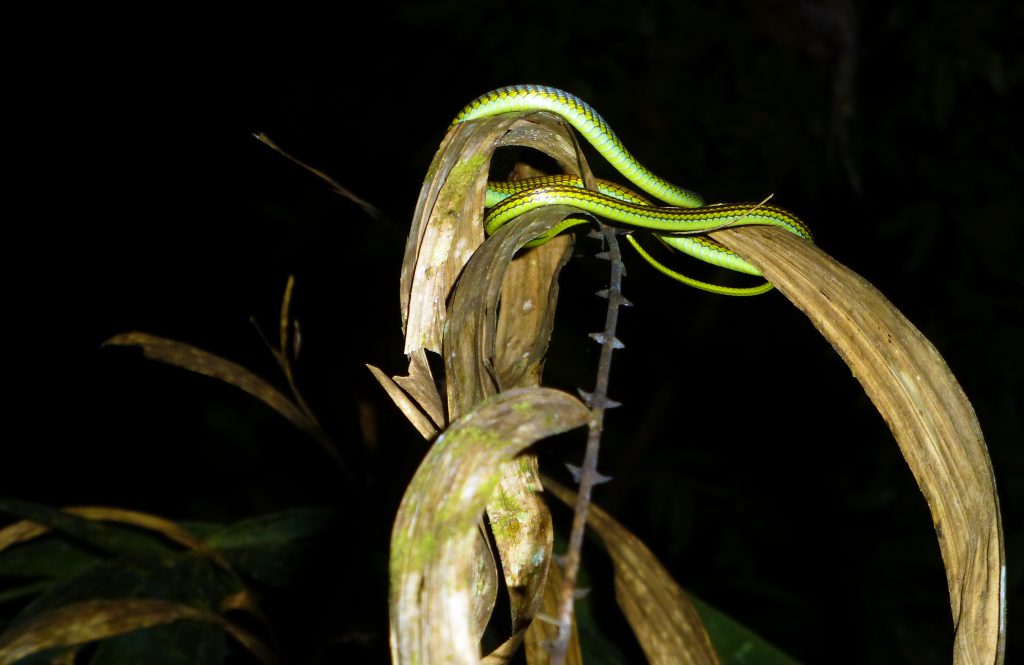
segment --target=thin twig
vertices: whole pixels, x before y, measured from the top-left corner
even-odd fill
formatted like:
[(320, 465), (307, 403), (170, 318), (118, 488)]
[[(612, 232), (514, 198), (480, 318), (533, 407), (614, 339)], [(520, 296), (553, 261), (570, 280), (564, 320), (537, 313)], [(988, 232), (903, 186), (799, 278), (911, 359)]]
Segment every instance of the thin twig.
[(338, 194), (350, 200), (358, 205), (370, 216), (377, 220), (392, 224), (391, 220), (378, 208), (339, 183), (322, 171), (296, 158), (284, 150), (275, 143), (265, 134), (261, 132), (255, 132), (252, 136), (292, 162), (310, 172), (327, 183)]
[(604, 331), (594, 336), (602, 345), (594, 392), (590, 400), (591, 411), (588, 438), (584, 459), (580, 473), (579, 486), (568, 547), (564, 560), (564, 581), (560, 591), (558, 616), (559, 626), (558, 636), (551, 648), (551, 661), (553, 665), (560, 665), (564, 662), (573, 619), (573, 604), (581, 554), (581, 550), (592, 487), (605, 479), (597, 471), (598, 456), (605, 409), (612, 405), (607, 395), (612, 355), (613, 350), (622, 346), (616, 336), (619, 307), (625, 302), (621, 290), (621, 282), (624, 269), (615, 229), (601, 224), (601, 230), (608, 249), (608, 255), (611, 265), (609, 287), (607, 291), (608, 304)]

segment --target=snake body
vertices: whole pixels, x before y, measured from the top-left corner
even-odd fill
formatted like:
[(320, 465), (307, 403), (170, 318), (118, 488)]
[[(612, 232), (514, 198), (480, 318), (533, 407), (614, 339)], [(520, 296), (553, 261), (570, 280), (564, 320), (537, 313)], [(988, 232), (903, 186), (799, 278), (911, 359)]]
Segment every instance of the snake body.
[(519, 111), (548, 111), (562, 117), (588, 141), (613, 167), (640, 189), (653, 197), (676, 206), (687, 207), (699, 207), (704, 204), (702, 198), (695, 193), (665, 181), (642, 165), (624, 146), (603, 118), (588, 104), (574, 95), (552, 87), (537, 85), (516, 85), (496, 89), (481, 96), (466, 106), (456, 117), (452, 125), (478, 118)]
[[(710, 264), (753, 275), (762, 274), (755, 267), (712, 239), (697, 234), (726, 227), (744, 225), (774, 225), (811, 241), (811, 235), (805, 224), (794, 215), (778, 207), (759, 204), (719, 204), (704, 206), (700, 195), (670, 183), (651, 172), (630, 154), (605, 121), (590, 105), (573, 95), (551, 87), (535, 85), (519, 85), (500, 88), (482, 95), (464, 108), (453, 121), (452, 125), (511, 112), (530, 111), (548, 111), (561, 117), (573, 127), (630, 182), (649, 195), (673, 205), (660, 207), (626, 187), (602, 180), (597, 181), (598, 192), (586, 189), (581, 179), (574, 176), (549, 176), (518, 181), (488, 183), (486, 206), (491, 209), (483, 221), (489, 235), (519, 215), (542, 206), (565, 205), (628, 227), (650, 231), (666, 245)], [(728, 295), (753, 295), (771, 289), (770, 284), (738, 288), (706, 283), (683, 275), (665, 266), (652, 257), (631, 234), (627, 238), (645, 260), (661, 272), (677, 280), (700, 289)], [(570, 216), (528, 245), (540, 245), (569, 228), (587, 220)]]

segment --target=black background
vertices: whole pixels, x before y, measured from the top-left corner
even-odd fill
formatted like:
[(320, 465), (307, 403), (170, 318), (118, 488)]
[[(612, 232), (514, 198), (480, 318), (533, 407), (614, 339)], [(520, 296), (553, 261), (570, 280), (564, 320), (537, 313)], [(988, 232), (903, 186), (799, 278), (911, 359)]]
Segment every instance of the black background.
[[(974, 404), (992, 454), (1006, 529), (1011, 625), (1021, 590), (1022, 514), (1022, 194), (1020, 8), (1008, 3), (835, 2), (507, 4), (469, 10), (461, 3), (371, 4), (362, 15), (92, 16), (42, 28), (16, 65), (9, 140), (18, 149), (7, 216), (5, 334), (9, 362), (3, 493), (50, 504), (110, 504), (185, 519), (228, 520), (309, 504), (337, 506), (343, 518), (315, 603), (290, 599), (296, 612), (282, 619), (284, 650), (298, 663), (323, 641), (367, 661), (386, 660), (386, 558), (390, 519), (425, 447), (366, 372), (364, 362), (404, 372), (397, 286), (405, 234), (425, 170), (452, 117), (468, 100), (496, 86), (529, 82), (563, 87), (593, 104), (646, 166), (714, 201), (773, 200), (809, 222), (821, 247), (875, 284), (938, 347)], [(609, 415), (601, 467), (616, 479), (595, 496), (650, 545), (681, 583), (806, 662), (948, 663), (952, 637), (944, 575), (927, 509), (885, 425), (833, 350), (780, 294), (730, 300), (669, 283), (629, 254), (625, 293), (637, 306), (623, 314), (611, 392), (626, 405)], [(314, 445), (271, 411), (235, 390), (100, 344), (119, 331), (142, 330), (196, 344), (276, 380), (275, 367), (248, 318), (274, 336), (279, 302), (288, 274), (297, 276), (294, 310), (304, 330), (299, 382), (351, 468), (348, 478)], [(566, 268), (547, 377), (553, 387), (590, 389), (598, 349), (585, 335), (601, 325), (606, 265), (593, 259), (594, 241), (579, 238), (576, 260)], [(382, 209), (392, 222), (377, 221), (250, 137), (258, 130)], [(540, 446), (547, 472), (579, 459), (579, 439)]]

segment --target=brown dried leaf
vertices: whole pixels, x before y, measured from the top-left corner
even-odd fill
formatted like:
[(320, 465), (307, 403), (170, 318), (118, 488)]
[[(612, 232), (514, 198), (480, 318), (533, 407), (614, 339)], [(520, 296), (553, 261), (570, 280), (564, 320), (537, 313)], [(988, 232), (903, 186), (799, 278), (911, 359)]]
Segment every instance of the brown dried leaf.
[[(558, 628), (557, 617), (559, 612), (560, 592), (563, 582), (563, 576), (560, 566), (550, 566), (544, 588), (540, 612), (546, 619), (537, 619), (532, 622), (526, 632), (525, 639), (525, 653), (528, 665), (548, 665), (552, 659), (547, 645), (554, 643), (558, 636)], [(583, 662), (576, 623), (573, 621), (565, 656), (564, 665), (582, 665)]]
[(491, 157), (495, 148), (501, 145), (523, 145), (539, 149), (549, 154), (569, 173), (578, 174), (582, 159), (570, 130), (555, 117), (545, 113), (512, 113), (458, 124), (449, 131), (435, 156), (422, 187), (407, 242), (401, 280), (401, 305), (406, 338), (405, 353), (410, 354), (420, 347), (440, 353), (446, 310), (447, 297), (467, 261), (484, 239), (482, 220), (485, 189)]
[(0, 530), (0, 552), (15, 544), (28, 541), (41, 535), (48, 531), (47, 527), (32, 521), (26, 520), (21, 520), (7, 526)]
[(526, 630), (520, 630), (514, 634), (490, 653), (480, 660), (480, 665), (505, 665), (513, 660), (520, 647)]
[[(424, 349), (437, 349), (436, 336), (443, 328), (450, 421), (501, 389), (537, 384), (553, 321), (557, 273), (568, 257), (572, 239), (560, 238), (513, 261), (515, 251), (570, 213), (569, 209), (549, 211), (518, 221), (518, 234), (509, 229), (482, 246), (483, 196), (491, 154), (497, 145), (525, 145), (547, 152), (569, 173), (589, 172), (571, 131), (556, 117), (541, 113), (519, 120), (518, 113), (457, 126), (445, 137), (422, 189), (403, 264), (402, 311), (410, 311), (405, 350), (411, 351), (410, 376), (394, 379), (420, 406), (410, 417), (425, 409), (440, 425), (441, 400), (427, 366)], [(551, 519), (546, 505), (537, 495), (540, 487), (535, 458), (526, 456), (508, 466), (487, 510), (511, 598), (513, 637), (503, 648), (511, 655), (538, 607), (551, 553)], [(473, 613), (482, 630), (494, 604), (484, 602), (482, 594), (474, 598)], [(485, 583), (482, 573), (495, 568), (488, 550), (478, 552), (477, 584)], [(444, 307), (456, 276), (461, 272), (458, 288), (448, 308)], [(409, 416), (411, 406), (402, 394), (395, 399)], [(501, 316), (497, 318), (499, 294), (502, 298)], [(496, 328), (500, 346), (495, 347)]]
[(279, 346), (278, 353), (290, 384), (293, 383), (290, 360), (292, 355), (289, 351), (290, 343), (289, 334), (291, 326), (291, 320), (290, 313), (291, 301), (295, 283), (294, 275), (289, 275), (282, 301), (279, 317)]
[(216, 355), (181, 342), (141, 332), (132, 332), (115, 335), (103, 344), (113, 346), (140, 346), (146, 357), (189, 370), (219, 380), (237, 387), (262, 401), (303, 431), (314, 432), (318, 429), (295, 404), (274, 387), (242, 366)]
[(404, 330), (406, 335), (405, 353), (410, 354), (421, 348), (440, 353), (447, 296), (466, 262), (483, 240), (484, 232), (481, 222), (489, 163), (495, 141), (516, 118), (504, 116), (487, 122), (459, 124), (448, 132), (429, 170), (420, 194), (407, 242), (401, 277), (401, 304)]
[[(452, 298), (444, 343), (449, 407), (452, 419), (497, 391), (491, 361), (509, 349), (495, 347), (497, 306), (505, 272), (517, 250), (573, 212), (571, 208), (553, 207), (523, 215), (483, 244), (468, 263)], [(506, 468), (498, 488), (487, 505), (487, 511), (509, 593), (513, 634), (530, 624), (539, 605), (550, 558), (553, 533), (550, 514), (545, 502), (538, 496), (541, 489), (535, 457), (525, 456)], [(534, 341), (534, 348), (545, 349), (547, 337)], [(531, 332), (550, 334), (550, 328), (530, 327)], [(563, 249), (542, 247), (535, 251), (559, 252)], [(526, 361), (539, 365), (543, 353)], [(549, 275), (543, 282), (549, 289), (555, 282)]]
[(532, 622), (541, 603), (544, 584), (549, 569), (553, 544), (553, 527), (549, 508), (540, 496), (542, 489), (539, 478), (538, 462), (535, 455), (524, 455), (506, 465), (498, 487), (487, 504), (487, 514), (496, 545), (501, 558), (502, 568), (509, 595), (513, 633), (521, 632)]
[(392, 655), (394, 663), (479, 663), (478, 637), (471, 624), (471, 599), (475, 592), (470, 586), (479, 516), (497, 485), (505, 464), (536, 440), (585, 424), (589, 412), (575, 398), (555, 390), (537, 388), (508, 391), (487, 401), (448, 428), (434, 443), (409, 485), (398, 512), (392, 533), (390, 614)]
[(238, 639), (263, 663), (272, 664), (274, 659), (269, 649), (258, 640), (215, 614), (190, 606), (158, 599), (123, 599), (119, 600), (95, 600), (71, 604), (42, 613), (10, 628), (0, 636), (0, 665), (10, 665), (23, 658), (48, 649), (85, 643), (104, 639), (132, 631), (182, 620), (210, 621), (221, 625)]
[(537, 250), (526, 252), (512, 261), (504, 278), (501, 293), (501, 309), (498, 319), (495, 345), (500, 351), (494, 359), (495, 371), (498, 385), (503, 389), (522, 386), (539, 385), (545, 356), (553, 327), (558, 293), (557, 277), (571, 255), (572, 235), (559, 236)]
[[(481, 523), (474, 545), (475, 553), (472, 558), (474, 564), (472, 582), (474, 593), (471, 610), (474, 633), (478, 639), (482, 636), (494, 607), (497, 595), (497, 567), (486, 532)], [(410, 398), (390, 379), (378, 368), (366, 365), (392, 398), (397, 405), (425, 439), (432, 440), (438, 432)]]
[[(444, 356), (447, 380), (449, 416), (452, 420), (498, 390), (494, 368), (494, 358), (505, 349), (496, 348), (497, 315), (503, 280), (515, 253), (525, 244), (551, 228), (567, 216), (579, 213), (575, 209), (564, 206), (550, 206), (526, 213), (508, 224), (479, 248), (466, 266), (449, 306), (449, 322), (444, 340)], [(546, 245), (532, 251), (546, 251)], [(550, 251), (564, 252), (564, 246)], [(548, 277), (547, 286), (554, 283)]]
[[(513, 257), (521, 247), (575, 211), (564, 207), (525, 215), (479, 247), (465, 266), (446, 312), (447, 320), (443, 342), (450, 419), (454, 419), (497, 391), (539, 382), (541, 366), (552, 328), (558, 271), (568, 258), (572, 240), (560, 238), (513, 261)], [(538, 494), (540, 487), (535, 459), (526, 455), (505, 470), (499, 487), (486, 507), (510, 597), (513, 634), (520, 634), (531, 622), (540, 602), (551, 554), (552, 532), (550, 512)], [(569, 129), (549, 114), (533, 114), (509, 124), (507, 116), (473, 123), (481, 132), (491, 125), (502, 129), (499, 145), (525, 145), (549, 153), (567, 172), (576, 173), (586, 166)], [(482, 205), (462, 210), (473, 222), (452, 239), (453, 245), (478, 247), (482, 222)], [(485, 155), (488, 161), (498, 134), (488, 134), (493, 140), (477, 154), (459, 156), (459, 164)], [(503, 299), (499, 318), (498, 298)], [(503, 343), (496, 346), (497, 335)], [(444, 145), (439, 154), (448, 152)]]
[(403, 377), (394, 377), (395, 382), (400, 386), (415, 400), (431, 419), (438, 429), (443, 429), (447, 422), (445, 417), (443, 401), (433, 377), (426, 355), (426, 349), (419, 349), (409, 356), (408, 375)]
[[(681, 589), (648, 548), (628, 530), (592, 502), (587, 517), (587, 523), (601, 539), (612, 560), (614, 568), (616, 598), (650, 664), (681, 665), (715, 665), (719, 662), (700, 617)], [(553, 480), (544, 477), (545, 488), (571, 508), (575, 506), (576, 494)]]
[(1001, 519), (992, 468), (980, 427), (969, 401), (935, 347), (873, 286), (817, 248), (779, 229), (747, 227), (712, 233), (714, 237), (761, 269), (766, 278), (807, 315), (849, 366), (892, 431), (930, 509), (944, 560), (955, 630), (954, 665), (999, 665), (1003, 660), (1005, 625), (1005, 559)]
[(438, 430), (420, 408), (420, 407), (393, 379), (388, 377), (383, 371), (373, 365), (367, 365), (367, 367), (394, 402), (410, 422), (425, 439), (430, 440), (437, 434)]
[(221, 380), (242, 390), (262, 401), (316, 441), (341, 469), (347, 470), (347, 466), (335, 447), (318, 426), (306, 413), (277, 389), (242, 366), (211, 353), (181, 342), (141, 332), (131, 332), (117, 335), (107, 340), (103, 345), (118, 346), (140, 346), (146, 357), (189, 370), (213, 378)]

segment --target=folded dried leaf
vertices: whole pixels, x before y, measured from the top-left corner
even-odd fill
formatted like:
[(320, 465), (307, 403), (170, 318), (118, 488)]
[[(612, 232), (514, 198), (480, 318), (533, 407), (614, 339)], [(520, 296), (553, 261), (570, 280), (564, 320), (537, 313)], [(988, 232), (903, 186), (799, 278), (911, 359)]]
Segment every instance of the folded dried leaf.
[(380, 369), (371, 365), (366, 366), (410, 422), (425, 439), (432, 440), (438, 431), (436, 427), (420, 408), (421, 403), (411, 398), (399, 385), (395, 379), (389, 377)]

